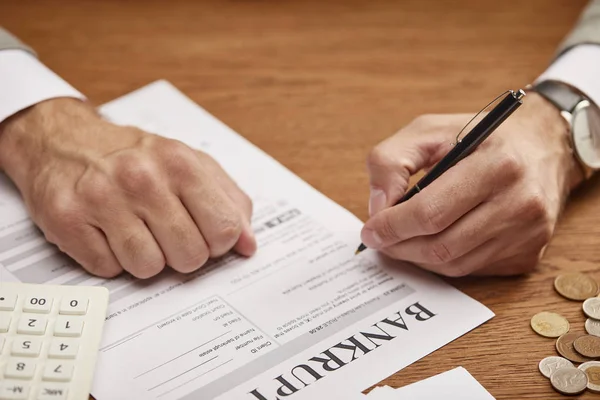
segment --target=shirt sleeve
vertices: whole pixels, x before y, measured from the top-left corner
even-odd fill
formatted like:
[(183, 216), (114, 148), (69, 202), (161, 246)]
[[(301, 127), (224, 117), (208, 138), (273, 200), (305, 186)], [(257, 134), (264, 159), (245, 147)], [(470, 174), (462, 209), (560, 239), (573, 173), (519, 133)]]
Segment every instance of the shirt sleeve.
[(596, 104), (600, 106), (600, 45), (592, 44), (583, 44), (574, 47), (567, 51), (557, 58), (541, 76), (535, 81), (550, 80), (556, 80), (568, 84), (577, 89)]
[(67, 97), (85, 100), (83, 95), (42, 63), (32, 54), (22, 49), (7, 49), (0, 51), (0, 123), (14, 114), (40, 102), (54, 98)]

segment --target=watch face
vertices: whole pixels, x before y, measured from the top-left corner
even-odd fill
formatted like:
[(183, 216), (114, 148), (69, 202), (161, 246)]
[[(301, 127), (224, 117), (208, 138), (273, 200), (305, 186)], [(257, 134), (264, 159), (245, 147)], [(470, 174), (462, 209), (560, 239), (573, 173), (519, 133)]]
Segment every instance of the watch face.
[(581, 103), (576, 108), (573, 113), (572, 125), (575, 150), (582, 161), (588, 166), (594, 169), (600, 169), (600, 109), (586, 101)]

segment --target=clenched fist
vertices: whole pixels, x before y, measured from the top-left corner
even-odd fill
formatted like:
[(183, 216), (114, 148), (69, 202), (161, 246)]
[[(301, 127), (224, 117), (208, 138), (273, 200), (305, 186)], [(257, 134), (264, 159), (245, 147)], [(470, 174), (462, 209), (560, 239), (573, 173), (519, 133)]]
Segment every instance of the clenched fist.
[(12, 117), (0, 125), (0, 166), (14, 182), (22, 194), (32, 218), (49, 240), (92, 273), (104, 277), (112, 277), (124, 270), (139, 278), (148, 278), (158, 273), (167, 265), (180, 272), (190, 272), (202, 266), (208, 258), (222, 255), (233, 248), (244, 256), (252, 255), (257, 247), (249, 222), (252, 211), (251, 201), (212, 158), (181, 143), (133, 128), (114, 125), (100, 118), (91, 107), (75, 99), (56, 99), (40, 103)]
[(551, 237), (569, 191), (581, 181), (583, 175), (570, 150), (568, 126), (556, 109), (537, 94), (529, 93), (524, 100), (524, 104), (472, 153), (408, 201), (391, 208), (407, 189), (410, 177), (421, 170), (430, 168), (448, 152), (456, 135), (471, 116), (465, 115), (430, 115), (419, 117), (395, 135), (374, 148), (368, 160), (371, 189), (370, 217), (362, 231), (363, 243), (394, 258), (409, 261), (442, 275), (460, 276), (474, 273), (504, 275), (526, 273), (534, 268)]

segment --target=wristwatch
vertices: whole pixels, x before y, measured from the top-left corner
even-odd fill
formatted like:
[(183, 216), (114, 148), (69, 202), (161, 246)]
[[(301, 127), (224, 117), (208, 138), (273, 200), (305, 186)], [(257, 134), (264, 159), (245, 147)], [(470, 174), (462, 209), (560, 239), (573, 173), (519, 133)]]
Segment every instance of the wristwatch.
[(547, 80), (534, 85), (532, 89), (558, 108), (562, 116), (567, 122), (570, 128), (572, 144), (576, 159), (582, 168), (586, 179), (592, 176), (594, 172), (600, 169), (600, 108), (576, 89), (566, 84), (557, 81)]

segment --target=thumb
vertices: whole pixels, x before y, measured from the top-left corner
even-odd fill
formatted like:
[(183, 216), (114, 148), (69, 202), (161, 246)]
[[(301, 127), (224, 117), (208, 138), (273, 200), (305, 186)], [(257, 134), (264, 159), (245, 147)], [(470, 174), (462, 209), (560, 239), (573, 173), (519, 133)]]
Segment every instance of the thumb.
[(425, 168), (429, 168), (446, 152), (450, 149), (451, 143), (446, 132), (442, 130), (430, 133), (420, 132), (409, 126), (387, 139), (375, 147), (368, 156), (367, 166), (370, 183), (369, 216), (372, 216), (378, 212), (395, 204), (407, 190), (410, 177)]

